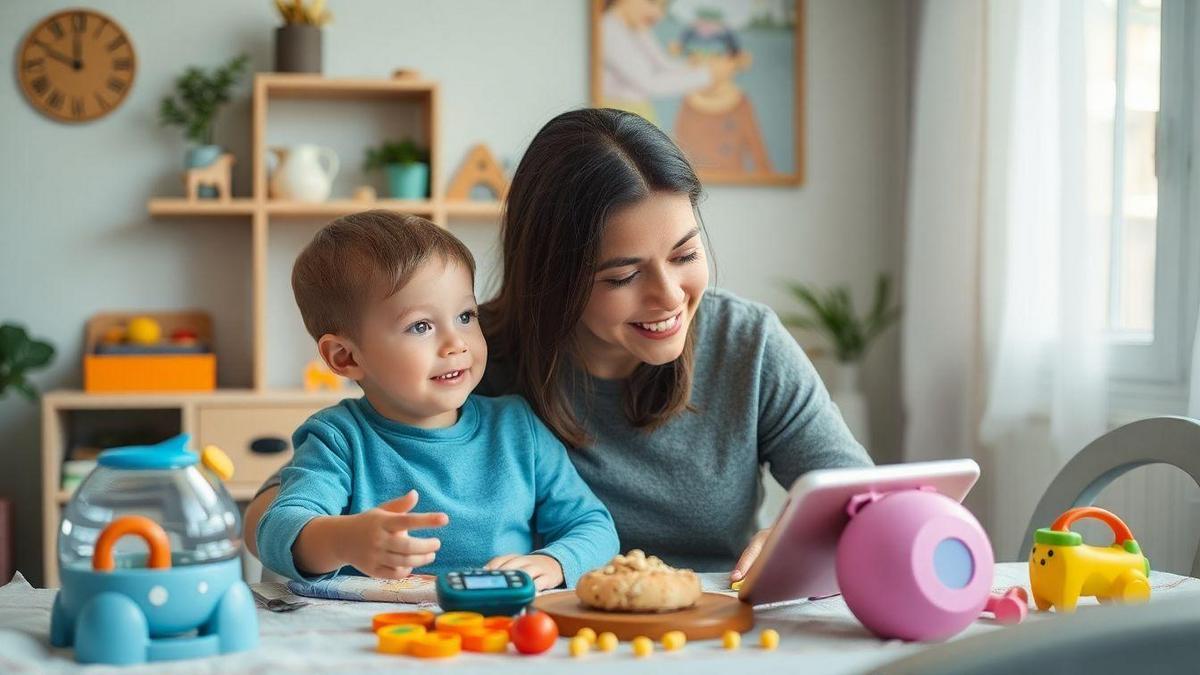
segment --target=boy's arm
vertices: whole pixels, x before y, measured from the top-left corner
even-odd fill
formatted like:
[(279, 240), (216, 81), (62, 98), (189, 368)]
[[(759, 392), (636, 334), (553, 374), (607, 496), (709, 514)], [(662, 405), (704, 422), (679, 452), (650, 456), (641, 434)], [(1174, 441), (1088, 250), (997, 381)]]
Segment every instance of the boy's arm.
[(537, 532), (542, 536), (545, 545), (533, 553), (551, 556), (561, 565), (566, 586), (574, 587), (581, 574), (606, 563), (619, 552), (619, 541), (611, 515), (578, 474), (563, 445), (529, 410), (535, 444), (534, 478), (536, 493), (534, 521)]
[(296, 435), (304, 439), (297, 445), (293, 459), (281, 472), (280, 492), (259, 521), (256, 534), (258, 553), (263, 565), (290, 578), (304, 580), (329, 576), (340, 568), (336, 520), (328, 517), (340, 517), (348, 504), (351, 487), (351, 478), (347, 445), (343, 437), (326, 424), (309, 420)]

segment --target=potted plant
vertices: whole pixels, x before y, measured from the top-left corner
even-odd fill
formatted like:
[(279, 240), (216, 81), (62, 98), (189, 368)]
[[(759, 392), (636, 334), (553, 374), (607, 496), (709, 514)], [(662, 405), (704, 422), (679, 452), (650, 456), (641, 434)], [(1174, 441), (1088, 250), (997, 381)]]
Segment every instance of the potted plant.
[(805, 314), (793, 314), (783, 317), (783, 322), (790, 327), (814, 331), (823, 335), (832, 345), (837, 363), (835, 374), (830, 383), (831, 396), (838, 405), (850, 429), (860, 441), (866, 441), (867, 413), (865, 399), (857, 387), (860, 363), (872, 342), (900, 317), (900, 307), (891, 305), (891, 287), (889, 277), (880, 274), (876, 284), (875, 294), (870, 311), (861, 317), (855, 310), (848, 287), (841, 285), (824, 291), (803, 283), (788, 283), (787, 287), (793, 296), (809, 311)]
[(10, 388), (20, 393), (30, 400), (36, 399), (38, 393), (34, 385), (26, 379), (26, 374), (31, 371), (43, 368), (51, 362), (55, 353), (54, 347), (46, 341), (31, 338), (22, 326), (11, 323), (0, 324), (0, 398), (4, 397)]
[(324, 7), (324, 0), (315, 0), (308, 6), (303, 0), (275, 0), (276, 7), (285, 24), (277, 28), (275, 34), (275, 71), (290, 73), (322, 73), (322, 27), (330, 21), (332, 16)]
[(387, 177), (389, 192), (392, 197), (398, 199), (423, 199), (427, 197), (429, 181), (429, 168), (426, 151), (409, 138), (399, 141), (387, 141), (377, 147), (367, 148), (363, 168), (365, 172), (383, 169)]
[[(221, 107), (229, 102), (231, 88), (243, 77), (249, 58), (242, 54), (210, 72), (195, 66), (189, 67), (175, 82), (175, 93), (162, 99), (159, 112), (160, 125), (182, 127), (186, 138), (194, 144), (187, 152), (184, 163), (186, 169), (208, 167), (223, 153), (220, 146), (213, 144), (213, 129), (215, 116)], [(216, 196), (216, 189), (204, 185), (200, 190), (200, 195), (206, 197)]]

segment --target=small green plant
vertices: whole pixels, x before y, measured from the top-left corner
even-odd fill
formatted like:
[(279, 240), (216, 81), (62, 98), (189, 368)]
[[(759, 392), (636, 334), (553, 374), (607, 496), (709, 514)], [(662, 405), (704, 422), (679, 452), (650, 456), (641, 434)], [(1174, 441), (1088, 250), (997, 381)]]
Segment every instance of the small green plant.
[(366, 148), (363, 168), (364, 172), (382, 169), (389, 165), (406, 165), (426, 161), (427, 152), (410, 139), (406, 139), (399, 141), (386, 141), (377, 147)]
[(198, 144), (207, 145), (212, 143), (214, 118), (219, 109), (230, 101), (230, 90), (244, 75), (249, 59), (244, 53), (232, 59), (227, 63), (208, 72), (197, 66), (188, 67), (175, 82), (175, 93), (162, 99), (159, 112), (159, 121), (162, 126), (177, 126), (183, 128), (186, 138)]
[(0, 324), (0, 398), (4, 397), (9, 388), (15, 389), (30, 400), (36, 399), (38, 393), (35, 387), (26, 380), (26, 373), (47, 366), (51, 361), (55, 353), (54, 347), (47, 342), (31, 338), (23, 327), (12, 323)]
[(864, 317), (859, 317), (855, 311), (848, 287), (842, 285), (824, 291), (802, 283), (788, 283), (787, 287), (794, 296), (811, 313), (803, 315), (796, 314), (783, 317), (784, 324), (803, 329), (814, 330), (823, 334), (832, 344), (839, 362), (855, 362), (861, 359), (874, 339), (898, 319), (900, 315), (900, 306), (891, 306), (891, 287), (889, 277), (881, 274), (877, 281), (875, 296), (871, 309)]
[(306, 24), (321, 27), (332, 21), (332, 16), (329, 11), (324, 8), (325, 0), (314, 0), (310, 5), (306, 5), (304, 0), (275, 0), (275, 5), (285, 24)]

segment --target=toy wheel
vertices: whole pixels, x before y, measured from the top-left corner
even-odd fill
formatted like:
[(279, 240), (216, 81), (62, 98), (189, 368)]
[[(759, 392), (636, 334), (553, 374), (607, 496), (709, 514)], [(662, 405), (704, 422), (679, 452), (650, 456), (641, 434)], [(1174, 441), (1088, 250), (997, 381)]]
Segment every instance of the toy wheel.
[(1133, 571), (1127, 571), (1122, 577), (1122, 582), (1118, 592), (1120, 601), (1127, 603), (1132, 603), (1145, 602), (1149, 600), (1151, 590), (1148, 579), (1144, 575), (1139, 572)]

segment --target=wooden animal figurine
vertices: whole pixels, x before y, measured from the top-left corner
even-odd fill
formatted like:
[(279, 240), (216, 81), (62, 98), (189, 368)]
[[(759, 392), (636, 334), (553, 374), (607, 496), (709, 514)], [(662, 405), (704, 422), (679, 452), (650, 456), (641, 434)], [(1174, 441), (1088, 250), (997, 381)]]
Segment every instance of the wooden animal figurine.
[(211, 185), (217, 189), (220, 201), (231, 201), (231, 169), (235, 160), (233, 154), (225, 153), (218, 156), (209, 166), (188, 169), (185, 174), (187, 198), (190, 202), (199, 199), (199, 189), (201, 185)]
[(324, 363), (318, 360), (308, 362), (304, 372), (304, 387), (306, 391), (313, 392), (323, 387), (333, 391), (341, 390), (343, 383), (342, 378), (330, 371)]
[(477, 144), (471, 148), (458, 171), (447, 188), (446, 199), (450, 201), (468, 201), (471, 188), (481, 184), (491, 189), (495, 194), (497, 200), (501, 201), (505, 199), (508, 188), (508, 181), (500, 165), (485, 144)]
[[(1059, 613), (1071, 613), (1075, 611), (1080, 596), (1095, 596), (1101, 603), (1116, 602), (1131, 603), (1148, 601), (1151, 591), (1149, 581), (1150, 565), (1125, 523), (1114, 514), (1098, 507), (1078, 507), (1064, 512), (1051, 527), (1037, 530), (1029, 561), (1029, 574), (1034, 602), (1039, 610), (1046, 611), (1052, 607)], [(1084, 545), (1080, 535), (1067, 529), (1073, 522), (1084, 518), (1093, 518), (1105, 522), (1114, 533), (1114, 543), (1107, 547)]]

